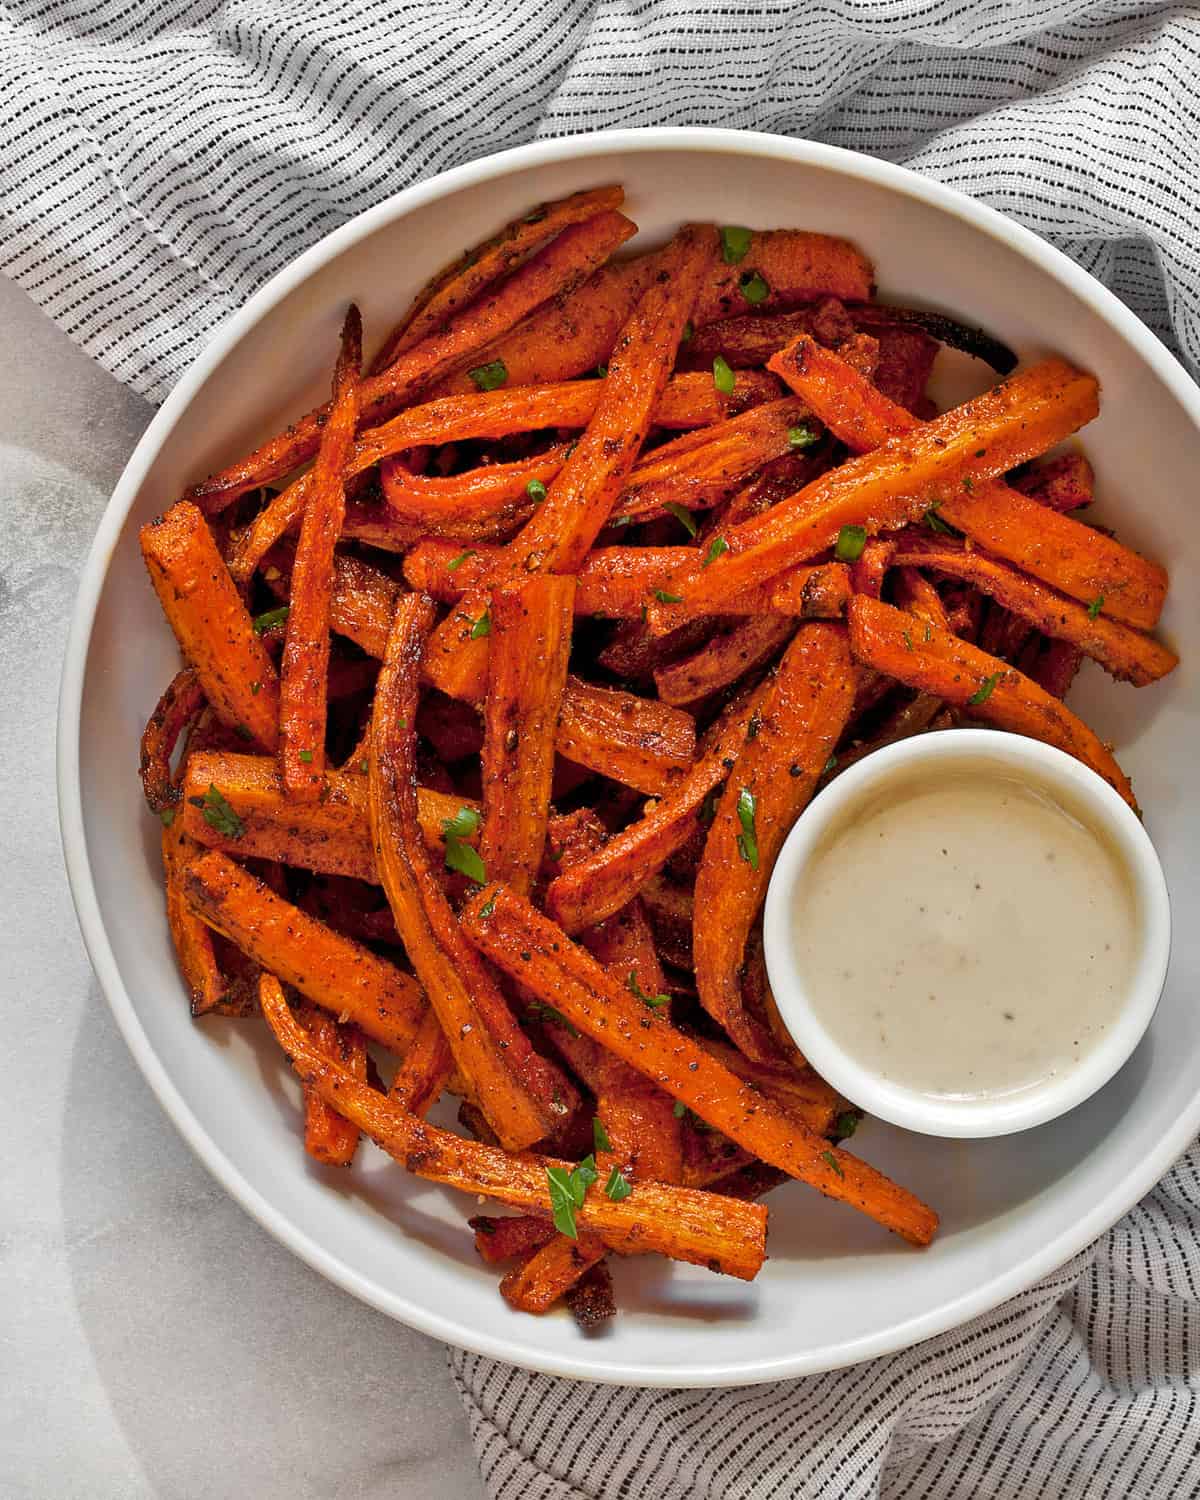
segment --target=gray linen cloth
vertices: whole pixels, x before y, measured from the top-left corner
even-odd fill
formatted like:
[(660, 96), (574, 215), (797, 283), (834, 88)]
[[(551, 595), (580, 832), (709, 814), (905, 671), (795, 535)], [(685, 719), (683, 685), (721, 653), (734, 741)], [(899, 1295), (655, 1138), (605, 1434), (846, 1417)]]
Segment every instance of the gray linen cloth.
[[(1190, 6), (1105, 0), (558, 0), (7, 0), (0, 15), (0, 265), (94, 358), (146, 397), (161, 400), (222, 319), (306, 245), (396, 189), (447, 167), (526, 140), (608, 126), (715, 124), (809, 137), (898, 161), (988, 202), (1043, 234), (1116, 291), (1195, 371), (1200, 364), (1200, 11)], [(493, 1500), (576, 1500), (580, 1497), (985, 1497), (1200, 1496), (1200, 1153), (1194, 1148), (1132, 1214), (1055, 1276), (986, 1317), (895, 1357), (823, 1376), (736, 1391), (627, 1391), (533, 1375), (473, 1355), (450, 1354)]]

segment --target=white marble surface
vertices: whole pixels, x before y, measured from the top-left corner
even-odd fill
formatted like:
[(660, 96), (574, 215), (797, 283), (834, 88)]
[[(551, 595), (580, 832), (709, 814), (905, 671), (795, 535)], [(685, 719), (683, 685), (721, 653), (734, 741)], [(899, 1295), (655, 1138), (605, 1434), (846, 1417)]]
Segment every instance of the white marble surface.
[(463, 1415), (440, 1346), (357, 1303), (282, 1250), (217, 1187), (164, 1117), (125, 1049), (89, 968), (71, 909), (58, 840), (54, 780), (54, 733), (58, 676), (77, 573), (112, 484), (150, 416), (151, 410), (78, 352), (21, 293), (0, 278), (0, 664), (0, 794), (6, 850), (0, 862), (0, 1055), (7, 1064), (0, 1105), (0, 1491), (5, 1500), (286, 1500), (331, 1497), (476, 1500), (481, 1493)]

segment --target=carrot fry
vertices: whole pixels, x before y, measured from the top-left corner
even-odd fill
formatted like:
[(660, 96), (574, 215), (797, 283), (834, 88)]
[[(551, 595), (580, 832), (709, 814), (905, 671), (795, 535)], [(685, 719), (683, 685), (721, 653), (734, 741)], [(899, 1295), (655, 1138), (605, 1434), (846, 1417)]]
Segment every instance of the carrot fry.
[(453, 1054), (456, 1065), (500, 1142), (511, 1149), (520, 1149), (545, 1136), (574, 1109), (578, 1097), (558, 1068), (534, 1052), (486, 967), (465, 940), (431, 867), (419, 828), (415, 790), (415, 730), (422, 654), (432, 621), (433, 605), (421, 595), (407, 595), (399, 601), (374, 700), (368, 780), (371, 829), (380, 877), (410, 962), (425, 988)]
[(485, 1264), (496, 1265), (529, 1255), (555, 1237), (556, 1232), (550, 1222), (530, 1215), (509, 1216), (500, 1218), (479, 1214), (468, 1221), (475, 1234), (475, 1246)]
[(874, 270), (869, 260), (848, 240), (811, 232), (782, 229), (752, 232), (746, 254), (733, 264), (719, 262), (698, 299), (694, 320), (697, 327), (746, 310), (747, 301), (742, 290), (756, 274), (766, 283), (767, 295), (754, 305), (757, 312), (767, 314), (824, 297), (835, 297), (845, 301), (866, 301), (873, 291)]
[(297, 801), (314, 801), (323, 785), (330, 644), (329, 632), (335, 545), (341, 532), (345, 506), (344, 471), (353, 440), (358, 410), (358, 384), (361, 370), (362, 328), (358, 306), (351, 305), (343, 326), (341, 347), (333, 379), (333, 396), (329, 418), (322, 431), (314, 469), (312, 489), (305, 511), (293, 569), (279, 692), (279, 756), (286, 796)]
[(1014, 480), (1013, 487), (1052, 510), (1064, 512), (1086, 507), (1094, 501), (1094, 474), (1091, 464), (1082, 453), (1072, 452), (1045, 461), (1033, 467)]
[(591, 1236), (583, 1236), (576, 1240), (559, 1234), (527, 1260), (510, 1269), (500, 1282), (500, 1291), (506, 1302), (516, 1310), (538, 1315), (545, 1313), (591, 1268), (603, 1258), (606, 1248), (603, 1242)]
[(190, 863), (184, 873), (184, 893), (191, 911), (260, 965), (342, 1020), (353, 1021), (370, 1037), (399, 1056), (407, 1050), (427, 1009), (420, 985), (396, 967), (301, 911), (219, 851), (209, 851)]
[(423, 1118), (436, 1101), (453, 1073), (454, 1058), (436, 1013), (431, 1009), (424, 1018), (409, 1049), (394, 1076), (388, 1097), (411, 1114)]
[(788, 832), (811, 797), (847, 723), (853, 702), (854, 674), (844, 626), (817, 621), (801, 627), (756, 715), (757, 732), (745, 742), (730, 776), (707, 839), (695, 885), (695, 901), (705, 918), (696, 924), (692, 939), (699, 1001), (747, 1056), (767, 1062), (778, 1054), (767, 1032), (743, 1004), (739, 977), (751, 928), (758, 914), (776, 858)]
[[(729, 529), (723, 536), (728, 550), (705, 569), (699, 556), (668, 583), (667, 590), (690, 606), (702, 600), (714, 605), (739, 591), (834, 544), (845, 525), (861, 526), (870, 534), (893, 529), (918, 518), (937, 503), (949, 521), (952, 494), (956, 517), (964, 483), (981, 490), (985, 481), (1053, 445), (1097, 414), (1096, 381), (1058, 360), (1048, 360), (943, 415), (890, 438), (874, 451), (840, 465), (760, 516)], [(660, 603), (650, 607), (649, 618), (656, 629), (667, 630), (681, 622), (685, 609)], [(836, 359), (808, 340), (804, 346)], [(843, 437), (842, 429), (831, 419), (829, 427)], [(1043, 520), (1054, 514), (1038, 507)]]
[(841, 1148), (833, 1147), (768, 1097), (750, 1088), (710, 1055), (614, 981), (602, 968), (547, 918), (502, 885), (490, 885), (473, 898), (464, 912), (464, 929), (481, 951), (585, 1032), (754, 1155), (812, 1185), (827, 1196), (850, 1203), (915, 1244), (927, 1244), (937, 1228), (937, 1215), (912, 1195)]
[(911, 616), (866, 596), (852, 598), (848, 614), (851, 649), (857, 658), (913, 688), (938, 697), (1004, 729), (1039, 739), (1068, 752), (1102, 776), (1136, 809), (1136, 804), (1130, 784), (1111, 754), (1088, 727), (1058, 701), (1016, 669), (972, 645), (927, 623), (914, 630)]
[(384, 499), (403, 525), (433, 536), (442, 535), (470, 541), (509, 537), (534, 513), (537, 503), (530, 494), (530, 485), (544, 487), (552, 482), (561, 469), (569, 448), (563, 444), (537, 456), (512, 463), (488, 465), (444, 479), (412, 474), (399, 459), (387, 460), (380, 469)]
[(659, 697), (663, 702), (677, 706), (694, 703), (726, 687), (774, 657), (796, 632), (796, 620), (785, 616), (765, 614), (753, 616), (714, 636), (695, 653), (656, 669), (653, 675)]
[(358, 558), (338, 553), (334, 558), (333, 587), (330, 605), (330, 628), (347, 637), (375, 659), (382, 659), (399, 586), (384, 574)]
[[(706, 225), (683, 228), (663, 253), (662, 265), (619, 336), (594, 416), (533, 517), (506, 548), (490, 579), (492, 588), (532, 572), (576, 573), (615, 505), (630, 474), (673, 365), (681, 333), (715, 249), (715, 236)], [(487, 596), (467, 597), (433, 635), (426, 669), (431, 682), (453, 696), (479, 698), (486, 675), (487, 645), (475, 626), (486, 608)]]
[(195, 670), (207, 702), (228, 726), (244, 728), (255, 743), (274, 751), (278, 737), (279, 677), (229, 574), (202, 514), (195, 506), (182, 501), (140, 531), (141, 550), (156, 593), (185, 658)]
[(597, 853), (566, 869), (549, 885), (546, 898), (548, 911), (569, 931), (576, 932), (608, 917), (629, 904), (650, 876), (658, 872), (690, 836), (709, 796), (722, 783), (742, 746), (756, 705), (756, 697), (742, 693), (708, 731), (704, 748), (685, 778), (672, 791), (650, 807), (645, 816), (613, 838)]
[[(348, 1166), (353, 1160), (360, 1136), (358, 1128), (339, 1115), (310, 1087), (304, 1087), (304, 1146), (307, 1154), (325, 1165)], [(311, 1002), (305, 1002), (296, 1010), (296, 1018), (307, 1033), (314, 1048), (337, 1060), (360, 1081), (365, 1082), (367, 1077), (367, 1053), (364, 1035), (356, 1028), (342, 1025)]]
[(1051, 640), (1039, 651), (1035, 660), (1030, 664), (1027, 674), (1053, 697), (1063, 700), (1081, 665), (1082, 653), (1072, 643), (1062, 640)]
[(850, 1108), (848, 1102), (810, 1067), (797, 1068), (787, 1061), (765, 1062), (749, 1058), (735, 1048), (719, 1042), (705, 1039), (700, 1044), (739, 1078), (757, 1088), (804, 1121), (814, 1131), (828, 1137), (834, 1134), (838, 1118)]
[[(542, 302), (573, 289), (637, 230), (621, 213), (607, 211), (567, 228), (445, 327), (437, 329), (398, 357), (387, 369), (361, 382), (358, 425), (366, 428), (382, 422), (447, 371), (466, 364), (481, 348), (511, 328)], [(185, 498), (217, 511), (247, 490), (284, 476), (315, 454), (329, 407), (323, 405), (301, 418), (245, 458), (192, 487)]]
[(528, 895), (542, 861), (549, 814), (557, 727), (571, 644), (575, 579), (544, 575), (496, 592), (491, 605), (492, 628), (482, 761), (484, 820), (480, 851), (487, 871)]
[(193, 668), (187, 667), (176, 674), (160, 698), (143, 732), (140, 749), (139, 771), (147, 804), (152, 812), (160, 815), (177, 807), (182, 792), (171, 770), (171, 759), (181, 734), (200, 714), (205, 702), (198, 676)]
[[(276, 980), (265, 974), (261, 989), (262, 1011), (302, 1082), (311, 1083), (330, 1104), (415, 1175), (549, 1216), (552, 1211), (547, 1168), (572, 1171), (574, 1164), (528, 1153), (512, 1153), (442, 1131), (409, 1114), (314, 1049), (290, 1012)], [(649, 1182), (635, 1184), (630, 1195), (617, 1203), (593, 1187), (575, 1217), (580, 1228), (597, 1235), (618, 1251), (655, 1251), (750, 1280), (765, 1259), (766, 1210), (762, 1206)]]
[(184, 872), (198, 851), (197, 845), (187, 836), (181, 818), (176, 816), (162, 828), (160, 845), (163, 866), (165, 903), (169, 929), (179, 968), (189, 995), (192, 1015), (198, 1016), (211, 1012), (219, 1006), (226, 992), (227, 985), (216, 956), (210, 930), (191, 910), (184, 896), (183, 883)]
[[(996, 446), (996, 433), (983, 424), (971, 441), (984, 451), (984, 469), (969, 462), (934, 479), (939, 516), (991, 552), (1085, 604), (1103, 595), (1110, 617), (1146, 630), (1155, 626), (1166, 596), (1166, 570), (1102, 533), (1021, 494), (995, 477), (1014, 465), (1007, 460), (993, 466), (993, 458), (1015, 450)], [(835, 355), (802, 338), (772, 364), (842, 441), (859, 453), (910, 442), (920, 448), (923, 425), (848, 369)], [(1049, 361), (1013, 377), (1001, 391), (1025, 387), (1030, 397), (1029, 413), (1060, 401), (1062, 416), (1072, 421), (1041, 445), (1043, 450), (1095, 415), (1095, 385), (1089, 393), (1067, 378), (1069, 367)], [(924, 432), (958, 433), (961, 418), (994, 403), (989, 395), (925, 424)], [(912, 471), (914, 483), (925, 484), (920, 468)]]
[(440, 323), (455, 315), (501, 276), (511, 272), (526, 257), (567, 226), (586, 220), (601, 212), (620, 209), (624, 196), (622, 187), (614, 185), (572, 194), (560, 200), (543, 203), (445, 267), (418, 293), (407, 314), (385, 342), (372, 363), (372, 374), (386, 370), (400, 354), (434, 332)]
[(560, 754), (580, 765), (653, 796), (669, 791), (691, 770), (695, 752), (695, 725), (690, 715), (666, 704), (567, 678), (556, 744)]
[[(895, 594), (895, 603), (919, 618), (945, 630), (950, 628), (945, 608), (935, 586), (914, 566), (903, 566), (898, 567)], [(879, 598), (878, 592), (873, 592), (873, 597)]]
[(893, 560), (898, 565), (925, 567), (965, 580), (1030, 623), (1047, 636), (1068, 641), (1103, 666), (1115, 678), (1143, 686), (1162, 678), (1178, 664), (1178, 657), (1158, 641), (1104, 616), (1105, 599), (1097, 598), (1089, 608), (975, 549), (967, 550), (952, 537), (902, 537)]

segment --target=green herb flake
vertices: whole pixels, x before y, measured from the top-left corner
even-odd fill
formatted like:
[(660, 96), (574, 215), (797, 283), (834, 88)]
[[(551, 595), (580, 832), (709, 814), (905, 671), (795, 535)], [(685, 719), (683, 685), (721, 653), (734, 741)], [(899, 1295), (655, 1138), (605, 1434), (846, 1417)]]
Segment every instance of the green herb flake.
[(634, 996), (650, 1008), (656, 1010), (666, 1007), (670, 1002), (670, 994), (662, 993), (650, 995), (643, 991), (637, 979), (636, 970), (630, 969), (627, 981), (627, 987)]
[(676, 502), (668, 502), (663, 508), (679, 522), (692, 539), (696, 538), (698, 531), (697, 526), (689, 511), (682, 505)]
[(730, 550), (727, 542), (721, 535), (713, 538), (701, 563), (701, 568), (707, 568), (721, 556)]
[(976, 691), (968, 698), (967, 703), (972, 706), (980, 705), (986, 702), (991, 696), (1000, 678), (1001, 673), (997, 672), (988, 676)]
[(160, 811), (159, 816), (163, 826), (168, 829), (172, 826), (176, 816), (176, 810), (172, 808), (167, 808)]
[(240, 818), (216, 786), (210, 783), (209, 790), (202, 796), (189, 798), (192, 805), (196, 806), (202, 811), (205, 822), (221, 836), (239, 840), (244, 834), (244, 826)]
[(653, 596), (657, 602), (664, 604), (679, 604), (683, 602), (683, 596), (670, 593), (662, 589), (657, 588), (653, 590)]
[(261, 681), (253, 681), (250, 685), (250, 689), (252, 696), (256, 696), (260, 693), (262, 685)]
[(676, 1100), (673, 1106), (673, 1116), (677, 1119), (683, 1119), (687, 1113), (687, 1107), (682, 1101)]
[(363, 759), (359, 761), (358, 766), (359, 772), (364, 775), (368, 774), (369, 768), (369, 763), (367, 759)]
[(812, 428), (805, 424), (799, 424), (789, 428), (787, 433), (789, 446), (794, 449), (803, 449), (814, 445), (819, 441), (820, 433)]
[(496, 897), (494, 894), (479, 910), (479, 917), (482, 919), (488, 919), (493, 915), (495, 907)]
[(599, 1117), (593, 1117), (593, 1134), (594, 1148), (596, 1152), (611, 1152), (613, 1148), (604, 1125)]
[(235, 731), (241, 739), (248, 742), (252, 742), (254, 737), (249, 728), (243, 723), (238, 723), (235, 727)]
[(478, 851), (465, 841), (478, 831), (481, 819), (479, 811), (463, 806), (453, 818), (441, 820), (445, 849), (445, 868), (461, 874), (481, 886), (487, 882), (485, 867)]
[(478, 620), (474, 622), (470, 634), (470, 640), (476, 640), (490, 636), (491, 629), (490, 611), (485, 610)]
[(860, 1114), (852, 1109), (839, 1114), (835, 1120), (834, 1132), (839, 1140), (846, 1140), (854, 1135), (860, 1122)]
[(607, 1197), (614, 1202), (620, 1202), (632, 1194), (632, 1187), (619, 1168), (614, 1166), (605, 1185), (604, 1191)]
[(441, 820), (441, 827), (444, 836), (452, 836), (462, 839), (468, 838), (477, 833), (481, 823), (481, 815), (478, 810), (463, 805), (452, 818)]
[(911, 653), (914, 649), (912, 638), (910, 633), (906, 630), (902, 632), (902, 638), (906, 649)]
[(738, 796), (736, 807), (737, 815), (742, 831), (737, 838), (737, 847), (740, 855), (755, 870), (759, 870), (759, 854), (756, 830), (756, 800), (754, 795), (748, 788), (742, 788)]
[(722, 226), (720, 233), (722, 256), (725, 263), (731, 265), (740, 263), (745, 257), (750, 247), (753, 231), (742, 226)]
[(599, 364), (596, 368), (596, 376), (602, 379), (606, 378), (608, 374), (608, 366), (604, 364)]
[(732, 395), (735, 388), (735, 376), (733, 370), (725, 358), (721, 355), (717, 355), (713, 362), (713, 379), (716, 390), (725, 395)]
[(508, 372), (503, 359), (497, 359), (480, 366), (469, 369), (468, 375), (479, 391), (484, 392), (495, 390), (503, 386), (508, 379)]
[[(562, 1026), (570, 1036), (578, 1038), (580, 1034), (568, 1018), (553, 1006), (538, 1000), (530, 1002), (526, 1013), (531, 1018)], [(496, 899), (493, 897), (481, 911), (480, 916), (490, 916)]]
[(466, 549), (453, 559), (447, 565), (447, 571), (454, 573), (466, 562), (473, 557), (478, 556), (477, 550), (472, 549)]
[(942, 519), (939, 513), (939, 503), (930, 507), (926, 512), (924, 519), (927, 526), (936, 533), (951, 535), (956, 535), (955, 530)]
[(840, 528), (835, 547), (835, 558), (839, 561), (848, 563), (857, 561), (863, 553), (867, 538), (866, 528), (859, 525), (845, 525)]
[(767, 282), (757, 270), (741, 275), (739, 282), (739, 288), (743, 297), (750, 305), (755, 306), (763, 302), (770, 295), (770, 289)]
[(845, 1174), (832, 1150), (825, 1150), (820, 1153), (821, 1157), (840, 1178), (844, 1178)]
[(1105, 602), (1105, 595), (1101, 594), (1091, 601), (1087, 607), (1087, 613), (1089, 620), (1095, 620), (1099, 615)]
[(969, 494), (973, 492), (975, 487), (973, 478), (966, 476), (962, 479), (962, 489)]
[(838, 763), (838, 758), (836, 754), (831, 754), (824, 766), (822, 774), (827, 775), (831, 774), (837, 767)]
[(685, 322), (681, 336), (681, 343), (688, 343), (693, 337), (695, 331), (693, 321), (690, 319)]
[(298, 752), (298, 758), (302, 763), (311, 764), (314, 758), (314, 752), (310, 749), (306, 749)]
[(529, 481), (526, 487), (526, 492), (529, 498), (537, 505), (546, 499), (547, 489), (543, 482), (535, 478)]
[(290, 611), (290, 605), (284, 605), (272, 610), (264, 612), (253, 619), (252, 624), (255, 634), (260, 635), (277, 626), (284, 624), (288, 618)]
[(586, 1184), (579, 1183), (576, 1172), (559, 1167), (547, 1167), (546, 1173), (554, 1225), (559, 1232), (572, 1239), (578, 1239), (575, 1214), (582, 1207), (586, 1191)]

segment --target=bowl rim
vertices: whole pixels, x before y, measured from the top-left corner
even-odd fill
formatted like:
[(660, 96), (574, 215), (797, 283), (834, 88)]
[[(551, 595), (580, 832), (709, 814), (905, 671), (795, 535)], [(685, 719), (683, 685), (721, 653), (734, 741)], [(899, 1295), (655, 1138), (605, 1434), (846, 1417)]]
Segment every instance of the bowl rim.
[(281, 269), (223, 323), (152, 419), (113, 490), (82, 569), (66, 644), (59, 696), (56, 761), (60, 832), (71, 895), (89, 959), (126, 1044), (166, 1114), (217, 1180), (262, 1227), (320, 1274), (367, 1303), (423, 1333), (464, 1349), (542, 1373), (592, 1381), (652, 1387), (734, 1386), (819, 1373), (901, 1350), (983, 1314), (1052, 1273), (1106, 1231), (1154, 1185), (1200, 1130), (1200, 1091), (1143, 1156), (1135, 1169), (1097, 1198), (1090, 1211), (1022, 1260), (932, 1311), (901, 1319), (874, 1333), (775, 1358), (699, 1363), (677, 1370), (627, 1361), (591, 1368), (585, 1348), (570, 1357), (539, 1348), (531, 1337), (487, 1334), (377, 1285), (325, 1249), (266, 1200), (206, 1134), (146, 1036), (118, 968), (101, 918), (84, 829), (80, 773), (80, 728), (86, 669), (95, 616), (115, 547), (147, 473), (198, 390), (234, 347), (277, 303), (350, 246), (428, 203), (520, 170), (607, 155), (668, 151), (771, 158), (845, 175), (940, 210), (1005, 244), (1076, 295), (1150, 366), (1200, 432), (1200, 391), (1168, 349), (1114, 294), (1033, 231), (959, 191), (898, 165), (828, 145), (760, 132), (691, 126), (594, 131), (519, 146), (453, 168), (402, 190), (346, 222)]
[[(1166, 980), (1171, 944), (1170, 899), (1160, 859), (1143, 823), (1119, 793), (1096, 772), (1055, 745), (991, 728), (939, 730), (896, 742), (855, 763), (820, 792), (788, 834), (775, 863), (765, 901), (763, 936), (766, 965), (779, 1013), (801, 1052), (833, 1087), (872, 1116), (912, 1132), (949, 1139), (990, 1139), (1041, 1126), (1075, 1109), (1111, 1080), (1130, 1058), (1152, 1021)], [(977, 774), (1030, 784), (1102, 836), (1126, 875), (1140, 927), (1138, 950), (1124, 1000), (1106, 1035), (1082, 1055), (1073, 1069), (1014, 1096), (938, 1099), (898, 1080), (888, 1080), (854, 1054), (854, 1048), (825, 1023), (810, 1000), (790, 932), (790, 915), (798, 887), (831, 828), (840, 828), (891, 780), (902, 786), (922, 775)]]

